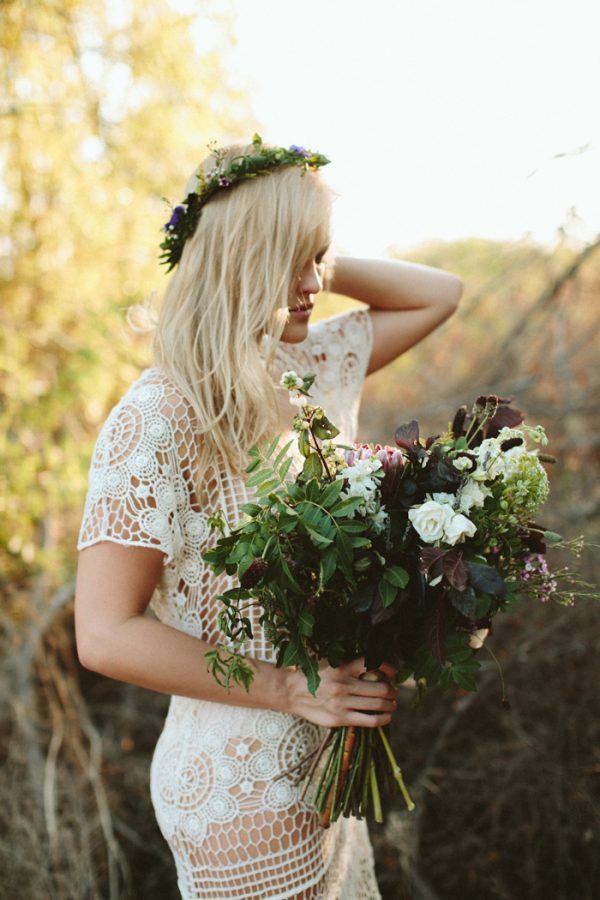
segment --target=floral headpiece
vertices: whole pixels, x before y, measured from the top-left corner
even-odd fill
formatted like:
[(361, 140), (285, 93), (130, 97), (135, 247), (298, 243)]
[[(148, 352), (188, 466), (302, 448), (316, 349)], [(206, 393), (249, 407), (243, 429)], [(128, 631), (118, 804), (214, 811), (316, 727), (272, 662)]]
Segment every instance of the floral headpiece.
[(164, 225), (165, 237), (161, 244), (160, 263), (168, 265), (167, 272), (174, 268), (181, 258), (185, 242), (194, 232), (203, 207), (216, 192), (227, 190), (247, 179), (270, 173), (273, 169), (285, 166), (301, 166), (305, 171), (318, 169), (331, 161), (324, 155), (307, 150), (301, 146), (293, 145), (289, 148), (264, 146), (260, 136), (255, 134), (252, 141), (253, 153), (234, 157), (228, 168), (224, 168), (225, 151), (209, 144), (215, 160), (215, 167), (210, 176), (206, 176), (202, 167), (197, 175), (198, 185), (196, 191), (189, 193), (180, 205), (173, 208), (169, 221)]

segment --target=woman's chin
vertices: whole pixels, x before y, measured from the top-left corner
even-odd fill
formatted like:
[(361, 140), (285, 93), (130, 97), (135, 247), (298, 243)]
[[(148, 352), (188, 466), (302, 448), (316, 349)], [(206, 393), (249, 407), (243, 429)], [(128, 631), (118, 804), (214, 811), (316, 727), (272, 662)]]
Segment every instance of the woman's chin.
[(308, 335), (308, 321), (298, 321), (288, 320), (282, 333), (280, 340), (287, 343), (300, 343), (304, 341)]

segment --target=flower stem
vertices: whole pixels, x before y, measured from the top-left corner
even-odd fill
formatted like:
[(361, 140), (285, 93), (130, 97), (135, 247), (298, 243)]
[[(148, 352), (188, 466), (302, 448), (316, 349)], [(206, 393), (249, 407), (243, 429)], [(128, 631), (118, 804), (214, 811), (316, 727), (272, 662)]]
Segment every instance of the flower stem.
[(383, 728), (379, 726), (378, 731), (385, 750), (388, 757), (395, 780), (401, 791), (407, 807), (408, 811), (414, 810), (415, 805), (409, 794), (403, 778), (401, 770), (396, 761), (393, 752)]
[(381, 823), (383, 822), (383, 816), (380, 796), (376, 773), (375, 761), (371, 758), (369, 774), (369, 778), (373, 803), (373, 808), (374, 818), (376, 822)]

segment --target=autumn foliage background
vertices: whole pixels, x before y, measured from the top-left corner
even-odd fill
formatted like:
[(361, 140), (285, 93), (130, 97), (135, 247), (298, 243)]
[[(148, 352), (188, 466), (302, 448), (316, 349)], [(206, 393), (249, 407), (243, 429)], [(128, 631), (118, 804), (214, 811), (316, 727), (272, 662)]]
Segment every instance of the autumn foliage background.
[[(93, 442), (108, 411), (148, 362), (148, 335), (129, 328), (126, 310), (165, 284), (156, 255), (166, 208), (163, 197), (178, 198), (185, 178), (213, 136), (249, 134), (258, 127), (245, 96), (231, 87), (216, 50), (199, 58), (185, 17), (164, 0), (120, 6), (84, 0), (0, 3), (2, 94), (0, 98), (0, 523), (1, 664), (0, 895), (44, 898), (177, 898), (171, 856), (154, 823), (148, 791), (148, 763), (166, 711), (167, 698), (104, 679), (79, 669), (73, 642), (72, 611), (76, 542)], [(596, 652), (599, 609), (581, 602), (573, 611), (524, 605), (499, 624), (491, 644), (504, 670), (512, 710), (502, 710), (496, 665), (485, 656), (481, 692), (432, 695), (416, 710), (411, 692), (404, 693), (393, 736), (419, 808), (411, 817), (392, 803), (386, 825), (372, 829), (383, 896), (416, 900), (592, 900), (600, 891), (600, 663)], [(417, 417), (426, 433), (438, 432), (457, 406), (486, 391), (515, 395), (529, 422), (546, 426), (558, 463), (551, 469), (552, 493), (544, 524), (570, 537), (583, 533), (600, 544), (600, 373), (598, 362), (600, 243), (575, 244), (565, 229), (553, 248), (472, 239), (419, 247), (409, 258), (452, 270), (463, 277), (467, 291), (459, 313), (432, 337), (366, 382), (359, 438), (390, 441), (398, 423)], [(576, 564), (592, 584), (600, 581), (599, 557), (590, 550)], [(322, 317), (340, 311), (353, 301), (325, 295), (317, 306)], [(206, 0), (202, 7), (229, 35), (229, 20)]]

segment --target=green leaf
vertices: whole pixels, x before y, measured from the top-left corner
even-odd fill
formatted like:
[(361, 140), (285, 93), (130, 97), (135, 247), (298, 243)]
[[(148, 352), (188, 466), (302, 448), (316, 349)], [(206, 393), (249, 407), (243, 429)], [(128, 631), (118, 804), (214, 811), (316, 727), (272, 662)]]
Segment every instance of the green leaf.
[(352, 536), (348, 538), (350, 543), (353, 548), (370, 548), (372, 545), (372, 541), (368, 538), (361, 536)]
[(300, 634), (309, 637), (312, 635), (315, 621), (314, 616), (309, 612), (304, 610), (300, 612), (298, 619), (298, 627)]
[(297, 641), (291, 641), (286, 647), (283, 657), (282, 665), (287, 667), (288, 666), (298, 665), (301, 658), (301, 652)]
[(458, 451), (462, 451), (467, 449), (467, 441), (465, 437), (461, 436), (456, 440), (454, 444), (454, 448)]
[(473, 677), (467, 672), (465, 672), (461, 669), (452, 669), (452, 677), (455, 683), (466, 691), (477, 691), (477, 685)]
[(259, 485), (267, 479), (272, 478), (273, 474), (273, 470), (270, 468), (264, 468), (256, 472), (245, 482), (248, 487), (253, 487)]
[(399, 566), (391, 566), (385, 570), (384, 579), (393, 585), (399, 588), (405, 588), (409, 581), (409, 573), (403, 568)]
[(326, 547), (333, 543), (333, 539), (325, 536), (320, 533), (310, 526), (305, 523), (303, 524), (313, 544), (319, 548)]
[(329, 484), (322, 493), (320, 502), (323, 507), (327, 509), (336, 502), (343, 487), (343, 479), (337, 479)]
[(398, 587), (390, 583), (384, 576), (380, 581), (378, 586), (378, 590), (381, 601), (384, 608), (388, 607), (393, 603), (396, 598), (398, 590)]
[(309, 656), (305, 665), (304, 673), (306, 674), (306, 668), (308, 668), (307, 683), (307, 689), (314, 697), (320, 684), (321, 679), (318, 673), (318, 667), (314, 660)]
[(265, 453), (265, 458), (268, 459), (270, 458), (277, 447), (281, 438), (281, 435), (276, 435), (273, 439), (271, 443)]
[(275, 477), (265, 482), (257, 487), (256, 495), (259, 497), (265, 496), (267, 494), (275, 487), (279, 484), (279, 478)]
[(334, 573), (336, 569), (336, 556), (333, 549), (323, 554), (320, 560), (320, 580), (322, 585), (326, 584)]
[(298, 447), (300, 452), (304, 457), (308, 457), (311, 451), (311, 448), (307, 431), (303, 430), (298, 433)]
[(282, 461), (294, 440), (293, 437), (283, 446), (277, 455), (272, 464), (273, 468), (276, 469)]
[(279, 469), (279, 476), (282, 481), (284, 480), (293, 461), (293, 457), (289, 457), (289, 458), (285, 460), (282, 464)]
[(247, 515), (253, 517), (261, 512), (262, 507), (257, 504), (253, 503), (246, 503), (241, 506), (241, 511)]
[(307, 480), (314, 478), (319, 479), (323, 472), (321, 459), (316, 452), (311, 452), (306, 459), (302, 471), (303, 477)]
[(254, 458), (248, 465), (245, 469), (245, 473), (250, 473), (256, 470), (261, 463), (261, 458)]
[(356, 510), (360, 505), (364, 503), (364, 499), (361, 497), (348, 497), (343, 499), (340, 503), (330, 510), (331, 514), (335, 517), (348, 515)]

